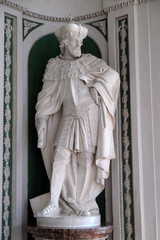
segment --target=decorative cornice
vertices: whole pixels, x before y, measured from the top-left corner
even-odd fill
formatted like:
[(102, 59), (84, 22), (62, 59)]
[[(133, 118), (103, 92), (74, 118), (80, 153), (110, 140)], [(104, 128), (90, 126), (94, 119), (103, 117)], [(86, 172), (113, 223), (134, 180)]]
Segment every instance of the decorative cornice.
[(116, 4), (112, 6), (105, 8), (104, 7), (104, 12), (107, 13), (112, 12), (110, 11), (115, 11), (123, 8), (135, 5), (139, 5), (154, 1), (155, 0), (132, 0), (128, 1)]
[[(122, 3), (116, 4), (112, 6), (105, 8), (101, 11), (89, 14), (74, 17), (74, 21), (79, 21), (86, 20), (94, 18), (103, 16), (112, 11), (113, 11), (134, 5), (138, 5), (150, 2), (155, 0), (132, 0)], [(70, 21), (70, 17), (65, 18), (63, 17), (56, 17), (48, 16), (37, 13), (27, 10), (27, 8), (25, 8), (19, 5), (7, 0), (0, 0), (0, 3), (7, 6), (15, 9), (20, 11), (25, 15), (30, 17), (39, 19), (48, 21), (59, 22), (66, 22)]]

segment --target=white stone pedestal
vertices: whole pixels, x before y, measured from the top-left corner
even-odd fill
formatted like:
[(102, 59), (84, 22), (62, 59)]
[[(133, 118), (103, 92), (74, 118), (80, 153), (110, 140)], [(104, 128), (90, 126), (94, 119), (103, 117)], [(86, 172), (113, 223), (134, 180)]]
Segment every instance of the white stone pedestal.
[(45, 228), (46, 227), (60, 229), (71, 229), (86, 228), (90, 228), (98, 226), (100, 226), (100, 215), (82, 216), (75, 216), (58, 215), (60, 216), (52, 217), (37, 217), (37, 226)]

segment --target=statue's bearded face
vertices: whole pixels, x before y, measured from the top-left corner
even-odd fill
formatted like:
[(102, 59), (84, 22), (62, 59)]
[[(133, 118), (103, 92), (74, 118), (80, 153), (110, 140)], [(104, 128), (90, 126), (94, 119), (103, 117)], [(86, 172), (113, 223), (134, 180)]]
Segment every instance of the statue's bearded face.
[(83, 43), (84, 42), (80, 39), (71, 37), (73, 38), (69, 39), (65, 45), (66, 50), (67, 50), (69, 55), (76, 58), (76, 57), (80, 57), (81, 55), (81, 47)]

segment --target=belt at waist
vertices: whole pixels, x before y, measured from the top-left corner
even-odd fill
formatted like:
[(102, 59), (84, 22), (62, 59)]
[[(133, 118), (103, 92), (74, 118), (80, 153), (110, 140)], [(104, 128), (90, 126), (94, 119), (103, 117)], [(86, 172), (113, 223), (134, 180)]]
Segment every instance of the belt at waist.
[(84, 115), (92, 108), (94, 109), (95, 107), (97, 110), (97, 106), (98, 108), (97, 104), (93, 103), (91, 105), (87, 106), (82, 105), (74, 106), (66, 107), (68, 106), (63, 106), (63, 110), (62, 115), (72, 115), (76, 117), (77, 115), (77, 117), (83, 115)]

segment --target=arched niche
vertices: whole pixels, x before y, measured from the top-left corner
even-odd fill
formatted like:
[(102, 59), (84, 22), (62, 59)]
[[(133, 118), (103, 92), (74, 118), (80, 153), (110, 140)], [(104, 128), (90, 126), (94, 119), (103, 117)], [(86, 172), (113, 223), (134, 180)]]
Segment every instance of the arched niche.
[[(55, 57), (60, 53), (58, 40), (56, 38), (54, 34), (48, 34), (35, 42), (30, 51), (28, 61), (28, 199), (32, 198), (44, 193), (49, 192), (49, 183), (48, 179), (43, 162), (40, 151), (37, 147), (37, 135), (35, 127), (34, 119), (35, 113), (35, 107), (37, 99), (37, 96), (40, 91), (42, 87), (42, 80), (46, 65), (49, 59)], [(88, 37), (83, 41), (82, 52), (85, 53), (91, 53), (97, 57), (101, 58), (101, 54), (100, 50), (95, 41)], [(97, 197), (97, 200), (100, 210), (103, 223), (105, 220), (105, 195), (104, 191)], [(36, 221), (33, 216), (32, 211), (28, 203), (28, 223)]]

